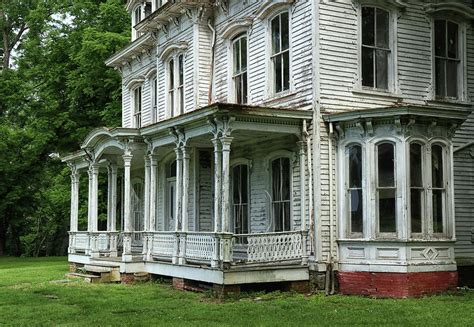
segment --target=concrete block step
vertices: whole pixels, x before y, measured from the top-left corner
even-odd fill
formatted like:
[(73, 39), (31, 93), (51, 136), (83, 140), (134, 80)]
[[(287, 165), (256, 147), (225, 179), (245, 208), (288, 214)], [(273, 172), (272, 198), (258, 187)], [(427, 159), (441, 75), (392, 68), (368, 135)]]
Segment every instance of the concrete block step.
[(88, 274), (78, 273), (68, 273), (64, 276), (67, 278), (82, 278), (85, 282), (92, 283), (100, 283), (101, 277), (102, 276)]
[(99, 273), (110, 273), (115, 268), (113, 267), (109, 267), (100, 265), (85, 265), (84, 268), (84, 270), (88, 272)]

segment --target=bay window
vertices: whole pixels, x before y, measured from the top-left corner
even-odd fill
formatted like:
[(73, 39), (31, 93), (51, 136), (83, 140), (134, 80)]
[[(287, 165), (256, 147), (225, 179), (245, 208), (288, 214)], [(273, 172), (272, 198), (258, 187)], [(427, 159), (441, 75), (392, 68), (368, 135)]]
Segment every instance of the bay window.
[(386, 90), (389, 90), (390, 78), (391, 47), (390, 36), (390, 13), (380, 8), (363, 6), (361, 12), (361, 34), (362, 38), (361, 51), (361, 78), (363, 87)]
[(394, 233), (397, 231), (396, 220), (397, 216), (396, 211), (396, 194), (397, 192), (395, 174), (395, 148), (394, 144), (386, 142), (388, 143), (382, 143), (377, 146), (377, 177), (376, 181), (377, 205), (377, 211), (378, 233)]
[(425, 213), (424, 206), (425, 185), (423, 178), (423, 148), (421, 144), (413, 142), (409, 147), (410, 159), (409, 157), (410, 181), (410, 199), (411, 233), (422, 233), (423, 229), (423, 218)]
[(363, 206), (363, 189), (362, 184), (363, 180), (362, 151), (362, 147), (359, 145), (353, 145), (347, 148), (348, 182), (347, 187), (349, 215), (349, 222), (350, 234), (363, 234), (363, 215), (364, 211)]
[(290, 54), (289, 47), (290, 49), (289, 30), (289, 16), (288, 12), (283, 12), (272, 19), (270, 24), (271, 26), (271, 38), (272, 48), (271, 56), (273, 79), (274, 88), (273, 86), (274, 93), (278, 93), (284, 91), (289, 90), (290, 86)]
[(444, 157), (443, 153), (444, 151), (442, 146), (437, 144), (433, 144), (431, 148), (431, 166), (432, 207), (432, 217), (433, 233), (443, 233), (444, 229), (443, 224), (445, 212), (445, 190), (446, 192), (444, 177)]

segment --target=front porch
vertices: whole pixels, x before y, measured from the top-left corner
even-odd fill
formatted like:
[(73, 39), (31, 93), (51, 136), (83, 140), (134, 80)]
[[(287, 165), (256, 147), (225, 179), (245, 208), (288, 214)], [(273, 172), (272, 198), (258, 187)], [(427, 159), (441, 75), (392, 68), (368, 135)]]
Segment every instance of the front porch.
[[(72, 170), (71, 223), (69, 251), (69, 261), (76, 264), (119, 267), (122, 274), (141, 272), (223, 285), (309, 280), (308, 259), (314, 250), (309, 233), (311, 205), (309, 160), (306, 155), (309, 144), (307, 138), (307, 125), (312, 115), (310, 111), (243, 107), (217, 104), (180, 117), (174, 118), (140, 129), (96, 130), (89, 135), (83, 146), (84, 151), (65, 158)], [(89, 177), (87, 230), (79, 230), (79, 178), (81, 170), (87, 170)], [(107, 169), (107, 201), (106, 223), (99, 224), (99, 174)]]

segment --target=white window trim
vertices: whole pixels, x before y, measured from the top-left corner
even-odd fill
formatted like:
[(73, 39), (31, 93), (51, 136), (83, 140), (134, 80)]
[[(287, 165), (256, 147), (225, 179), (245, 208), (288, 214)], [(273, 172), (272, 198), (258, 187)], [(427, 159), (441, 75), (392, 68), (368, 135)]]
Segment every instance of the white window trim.
[[(397, 18), (400, 13), (398, 7), (388, 2), (373, 0), (362, 0), (358, 2), (356, 9), (357, 15), (357, 60), (358, 64), (356, 80), (354, 85), (353, 92), (367, 95), (368, 96), (379, 96), (377, 95), (400, 97), (401, 93), (398, 76), (398, 63), (397, 35), (398, 27)], [(362, 7), (373, 7), (382, 9), (389, 12), (389, 37), (390, 51), (388, 67), (388, 77), (387, 75), (388, 86), (388, 90), (362, 86)]]
[[(294, 168), (296, 159), (296, 153), (291, 151), (285, 150), (280, 150), (271, 153), (264, 158), (264, 168), (267, 173), (268, 178), (267, 191), (270, 196), (272, 195), (272, 188), (273, 184), (272, 173), (272, 169), (271, 164), (273, 160), (280, 158), (288, 158), (290, 166), (289, 169), (290, 177), (289, 175), (290, 181), (290, 230), (294, 230), (294, 213), (293, 215), (294, 207), (294, 199), (293, 194), (294, 190), (293, 186), (294, 180)], [(271, 225), (272, 231), (273, 233), (275, 230), (275, 222), (272, 216), (273, 220), (270, 220), (271, 213), (268, 211), (268, 221)], [(272, 200), (269, 205), (269, 209), (272, 210)], [(271, 226), (267, 226), (268, 229)]]
[[(233, 192), (234, 186), (233, 171), (234, 167), (241, 165), (247, 166), (247, 209), (248, 229), (247, 233), (251, 233), (252, 228), (251, 223), (251, 215), (250, 217), (251, 209), (251, 181), (252, 161), (248, 159), (244, 158), (238, 158), (231, 161), (230, 170), (232, 172), (231, 191), (231, 201), (232, 209), (234, 204), (233, 201)], [(232, 213), (232, 228), (235, 233), (235, 218)]]
[[(291, 6), (288, 4), (283, 7), (279, 6), (279, 10), (272, 14), (272, 15), (265, 19), (264, 24), (266, 32), (266, 45), (265, 50), (266, 72), (265, 76), (268, 77), (265, 89), (264, 98), (264, 102), (278, 98), (287, 96), (293, 94), (295, 89), (293, 75), (294, 68), (293, 65), (293, 48), (292, 50), (293, 28), (292, 24), (293, 20)], [(272, 57), (272, 38), (271, 21), (284, 12), (288, 12), (289, 44), (289, 89), (277, 93), (275, 90)]]
[(247, 101), (246, 105), (251, 103), (251, 92), (249, 86), (249, 35), (248, 31), (245, 27), (244, 29), (235, 30), (227, 42), (228, 63), (227, 68), (227, 87), (228, 85), (227, 93), (228, 95), (226, 100), (230, 103), (236, 103), (237, 101), (235, 92), (235, 88), (233, 76), (233, 68), (234, 61), (233, 48), (234, 42), (243, 37), (247, 38)]
[[(183, 51), (172, 51), (163, 61), (164, 66), (165, 86), (165, 98), (166, 118), (176, 117), (186, 112), (186, 53)], [(176, 105), (179, 101), (179, 96), (178, 92), (179, 86), (179, 58), (182, 54), (183, 58), (183, 108), (180, 108), (182, 112), (176, 112)], [(173, 61), (174, 73), (173, 98), (174, 108), (170, 107), (169, 95), (170, 87), (169, 68), (169, 64), (172, 59)]]
[[(430, 24), (431, 30), (431, 81), (432, 85), (430, 89), (429, 99), (433, 101), (440, 102), (465, 103), (469, 101), (467, 86), (467, 53), (466, 49), (467, 41), (467, 22), (459, 16), (454, 16), (451, 14), (443, 14), (437, 13), (432, 15)], [(446, 97), (437, 97), (436, 92), (436, 67), (435, 44), (435, 20), (446, 20), (458, 24), (458, 37), (460, 58), (460, 62), (458, 68), (458, 98)]]

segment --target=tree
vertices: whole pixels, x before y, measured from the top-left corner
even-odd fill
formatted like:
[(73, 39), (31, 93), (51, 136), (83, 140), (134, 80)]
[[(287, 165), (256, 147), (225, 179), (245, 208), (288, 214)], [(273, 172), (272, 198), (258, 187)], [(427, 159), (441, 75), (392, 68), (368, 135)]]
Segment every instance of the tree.
[(67, 167), (49, 158), (48, 154), (54, 152), (64, 153), (76, 150), (89, 130), (98, 126), (117, 126), (120, 122), (121, 87), (119, 74), (104, 65), (103, 61), (129, 41), (129, 18), (120, 0), (70, 0), (57, 2), (48, 0), (10, 1), (0, 0), (0, 25), (3, 43), (7, 40), (9, 52), (5, 67), (11, 67), (11, 51), (15, 48), (14, 66), (0, 72), (0, 149), (5, 155), (0, 157), (0, 254), (52, 255), (64, 253), (69, 217), (69, 180)]

